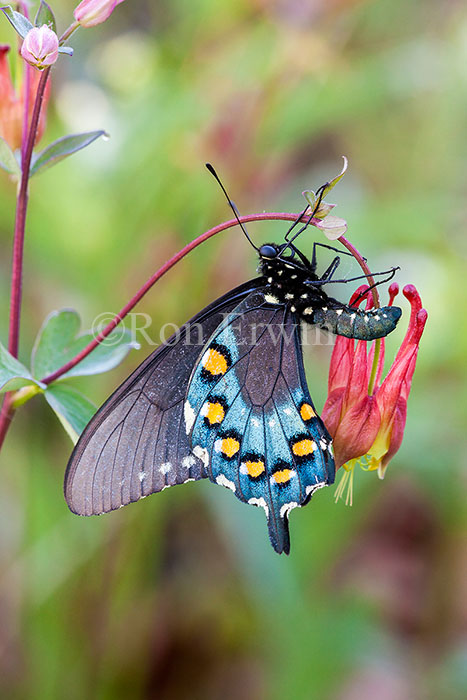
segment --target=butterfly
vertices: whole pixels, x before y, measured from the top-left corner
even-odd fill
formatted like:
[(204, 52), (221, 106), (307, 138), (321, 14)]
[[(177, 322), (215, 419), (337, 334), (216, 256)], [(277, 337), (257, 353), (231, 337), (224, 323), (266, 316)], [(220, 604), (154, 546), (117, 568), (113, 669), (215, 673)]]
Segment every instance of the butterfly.
[(259, 259), (259, 276), (231, 290), (198, 313), (146, 359), (99, 409), (83, 432), (69, 460), (65, 478), (65, 498), (72, 512), (82, 515), (95, 515), (113, 510), (174, 485), (206, 478), (231, 490), (240, 501), (265, 509), (271, 544), (277, 553), (290, 553), (288, 518), (292, 509), (306, 505), (317, 490), (334, 482), (335, 472), (331, 437), (316, 411), (306, 381), (302, 349), (302, 324), (309, 324), (345, 337), (370, 340), (385, 336), (395, 328), (402, 311), (394, 306), (364, 311), (329, 297), (324, 288), (331, 282), (350, 282), (333, 278), (341, 258), (337, 255), (322, 275), (317, 275), (317, 247), (336, 248), (315, 242), (311, 260), (292, 242), (307, 226), (312, 217), (289, 239), (290, 234), (302, 219), (303, 211), (285, 236), (283, 244), (267, 243), (256, 248)]

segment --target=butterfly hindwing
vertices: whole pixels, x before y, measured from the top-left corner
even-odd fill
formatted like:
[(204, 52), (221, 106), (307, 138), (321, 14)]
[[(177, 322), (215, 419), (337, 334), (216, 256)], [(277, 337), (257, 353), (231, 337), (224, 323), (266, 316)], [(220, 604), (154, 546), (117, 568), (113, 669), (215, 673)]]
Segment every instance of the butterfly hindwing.
[(300, 328), (294, 314), (283, 305), (272, 305), (265, 300), (266, 288), (251, 293), (228, 315), (211, 336), (190, 379), (185, 407), (186, 426), (193, 452), (203, 461), (208, 476), (213, 482), (230, 488), (241, 501), (263, 507), (266, 513), (271, 541), (277, 552), (289, 552), (288, 515), (293, 508), (306, 504), (315, 490), (334, 481), (334, 464), (330, 438), (320, 418), (316, 415), (307, 386), (303, 367)]
[(183, 407), (187, 386), (193, 366), (197, 361), (206, 341), (228, 313), (259, 284), (254, 280), (233, 290), (213, 303), (188, 322), (162, 346), (152, 353), (114, 393), (95, 415), (81, 436), (70, 459), (65, 477), (65, 496), (71, 511), (83, 515), (91, 515), (110, 511), (170, 486), (206, 477), (204, 463), (192, 453), (186, 433)]

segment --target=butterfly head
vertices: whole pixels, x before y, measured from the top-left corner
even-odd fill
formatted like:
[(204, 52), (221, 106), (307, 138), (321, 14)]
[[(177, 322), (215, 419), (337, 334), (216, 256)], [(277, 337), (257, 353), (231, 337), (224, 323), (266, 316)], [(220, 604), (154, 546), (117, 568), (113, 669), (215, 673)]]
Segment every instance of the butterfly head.
[(267, 244), (263, 244), (259, 249), (259, 255), (261, 259), (269, 260), (275, 258), (279, 255), (281, 251), (281, 247), (273, 243), (269, 243)]

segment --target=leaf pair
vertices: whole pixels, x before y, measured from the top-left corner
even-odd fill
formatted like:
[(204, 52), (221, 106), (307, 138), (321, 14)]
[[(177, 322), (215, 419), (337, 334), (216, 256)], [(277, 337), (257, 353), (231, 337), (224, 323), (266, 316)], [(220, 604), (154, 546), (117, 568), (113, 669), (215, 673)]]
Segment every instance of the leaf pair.
[(54, 411), (74, 443), (96, 410), (95, 406), (84, 396), (66, 381), (70, 378), (101, 373), (111, 370), (122, 361), (131, 348), (140, 347), (131, 338), (130, 332), (122, 327), (115, 330), (83, 360), (48, 386), (40, 381), (67, 363), (92, 341), (94, 334), (90, 331), (79, 333), (81, 323), (78, 313), (73, 310), (54, 311), (47, 317), (36, 339), (32, 353), (30, 370), (15, 358), (0, 344), (0, 392), (13, 391), (12, 403), (15, 408), (40, 392)]

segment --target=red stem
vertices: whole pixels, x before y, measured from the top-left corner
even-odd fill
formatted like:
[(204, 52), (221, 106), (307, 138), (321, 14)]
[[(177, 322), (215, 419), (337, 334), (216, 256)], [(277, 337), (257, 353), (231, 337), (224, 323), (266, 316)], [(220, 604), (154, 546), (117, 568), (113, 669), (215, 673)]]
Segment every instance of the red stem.
[[(366, 276), (370, 286), (374, 284), (374, 279), (370, 270), (365, 260), (358, 251), (347, 239), (342, 236), (338, 239), (341, 244), (350, 252), (357, 261)], [(371, 290), (375, 308), (379, 308), (380, 304), (379, 295), (376, 287), (373, 287)]]
[[(115, 328), (136, 305), (157, 281), (176, 264), (192, 250), (211, 237), (238, 224), (237, 219), (232, 219), (217, 226), (202, 234), (188, 244), (172, 257), (153, 275), (147, 281), (134, 296), (94, 339), (73, 358), (57, 370), (41, 380), (45, 384), (50, 384), (75, 366), (91, 353)], [(241, 223), (247, 223), (255, 221), (275, 220), (296, 221), (297, 214), (278, 212), (270, 213), (254, 214), (240, 217)], [(339, 241), (354, 255), (368, 279), (370, 285), (374, 283), (371, 273), (363, 258), (353, 246), (342, 236)], [(379, 305), (379, 300), (376, 290), (372, 289), (375, 305)], [(308, 220), (305, 216), (302, 220)]]
[[(11, 285), (9, 331), (8, 349), (12, 356), (18, 357), (22, 285), (24, 242), (25, 228), (28, 200), (28, 187), (31, 161), (44, 94), (50, 68), (46, 68), (42, 74), (38, 86), (26, 146), (22, 148), (22, 171), (17, 200), (15, 219), (13, 250)], [(11, 404), (11, 394), (7, 393), (0, 412), (0, 447), (3, 442), (14, 414), (14, 409)], [(24, 110), (24, 117), (27, 122), (28, 111)]]
[(16, 358), (18, 354), (21, 302), (22, 294), (22, 282), (24, 239), (28, 199), (28, 187), (30, 166), (44, 94), (46, 84), (50, 70), (48, 67), (42, 74), (38, 86), (27, 142), (22, 161), (22, 172), (16, 210), (14, 236), (11, 288), (9, 334), (8, 350)]

